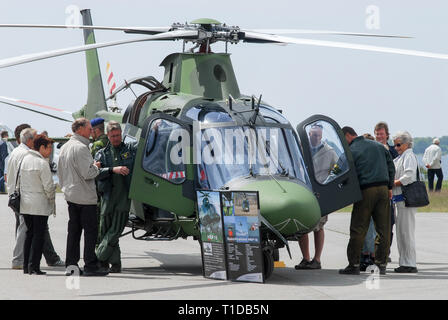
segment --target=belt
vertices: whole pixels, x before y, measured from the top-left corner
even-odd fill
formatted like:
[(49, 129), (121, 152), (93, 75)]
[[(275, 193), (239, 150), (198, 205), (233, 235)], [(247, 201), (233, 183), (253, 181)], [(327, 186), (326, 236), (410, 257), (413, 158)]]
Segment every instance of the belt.
[(397, 195), (396, 195), (392, 197), (392, 201), (395, 203), (397, 202), (404, 201), (404, 196), (401, 194)]

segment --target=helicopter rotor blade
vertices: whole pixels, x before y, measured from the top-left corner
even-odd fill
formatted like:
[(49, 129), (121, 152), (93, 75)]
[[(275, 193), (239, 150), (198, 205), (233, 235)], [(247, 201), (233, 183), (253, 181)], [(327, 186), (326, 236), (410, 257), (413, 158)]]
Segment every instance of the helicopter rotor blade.
[(314, 35), (318, 34), (323, 35), (337, 35), (350, 36), (371, 37), (394, 38), (414, 38), (409, 36), (395, 35), (378, 34), (360, 33), (349, 32), (339, 31), (319, 30), (298, 29), (254, 29), (250, 30), (241, 30), (244, 32), (252, 32), (268, 34), (275, 35), (282, 34), (310, 34)]
[(24, 100), (20, 99), (13, 98), (2, 96), (0, 96), (0, 102), (3, 100), (7, 100), (8, 102), (15, 103), (25, 104), (30, 105), (34, 107), (37, 107), (49, 110), (54, 111), (65, 113), (71, 116), (73, 112), (53, 107), (40, 104)]
[(93, 44), (54, 50), (50, 51), (26, 55), (0, 60), (0, 68), (3, 68), (26, 63), (34, 61), (41, 60), (58, 56), (70, 54), (89, 50), (132, 43), (148, 41), (167, 40), (190, 39), (194, 39), (198, 37), (198, 30), (176, 30), (130, 40), (122, 40), (103, 43), (99, 43)]
[(448, 54), (434, 53), (430, 52), (402, 49), (386, 47), (341, 42), (318, 40), (300, 38), (296, 38), (250, 32), (246, 32), (243, 41), (251, 43), (264, 43), (287, 44), (295, 44), (341, 48), (376, 52), (389, 53), (413, 56), (441, 59), (448, 59)]
[[(15, 107), (29, 111), (43, 115), (59, 120), (67, 122), (73, 122), (73, 120), (69, 120), (43, 112), (39, 111), (29, 108), (25, 107), (15, 103), (13, 103), (9, 101), (4, 101), (0, 100), (0, 103), (6, 104), (11, 106)], [(0, 97), (2, 99), (5, 97)]]
[(72, 29), (85, 29), (98, 30), (119, 31), (123, 31), (127, 33), (134, 33), (157, 34), (167, 32), (169, 31), (171, 27), (120, 27), (98, 26), (74, 25), (56, 25), (34, 24), (0, 24), (0, 28), (37, 28)]

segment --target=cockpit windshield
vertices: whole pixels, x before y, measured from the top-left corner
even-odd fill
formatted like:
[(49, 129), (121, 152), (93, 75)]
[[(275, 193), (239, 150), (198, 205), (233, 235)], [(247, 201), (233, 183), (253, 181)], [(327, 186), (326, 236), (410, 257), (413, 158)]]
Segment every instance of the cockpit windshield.
[[(204, 113), (198, 113), (198, 122), (210, 124), (217, 123), (222, 124), (216, 127), (210, 126), (200, 131), (200, 137), (197, 137), (196, 152), (199, 181), (202, 188), (207, 189), (219, 189), (230, 181), (236, 178), (253, 175), (278, 175), (297, 179), (310, 186), (311, 186), (298, 145), (296, 136), (291, 128), (272, 126), (257, 126), (253, 128), (246, 126), (235, 126), (231, 117), (225, 112), (211, 111)], [(287, 120), (273, 110), (266, 108), (260, 108), (261, 115), (268, 118), (267, 123), (279, 123)], [(224, 122), (229, 122), (229, 126), (221, 126)]]

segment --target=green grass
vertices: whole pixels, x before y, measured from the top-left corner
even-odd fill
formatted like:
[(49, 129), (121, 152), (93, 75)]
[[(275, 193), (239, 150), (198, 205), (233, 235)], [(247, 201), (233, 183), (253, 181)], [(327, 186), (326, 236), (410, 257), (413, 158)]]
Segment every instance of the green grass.
[[(418, 212), (448, 212), (448, 181), (443, 181), (442, 188), (441, 192), (435, 193), (436, 192), (429, 193), (430, 204), (426, 207), (418, 208)], [(339, 212), (352, 212), (352, 205), (351, 205), (336, 211)]]

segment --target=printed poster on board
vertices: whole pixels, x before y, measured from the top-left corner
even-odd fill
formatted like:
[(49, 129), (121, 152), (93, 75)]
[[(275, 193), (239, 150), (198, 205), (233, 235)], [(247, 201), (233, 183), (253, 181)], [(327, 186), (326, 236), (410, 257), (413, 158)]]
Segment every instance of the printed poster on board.
[(232, 191), (227, 192), (221, 192), (221, 201), (223, 214), (224, 228), (224, 241), (226, 245), (227, 270), (229, 280), (255, 282), (264, 282), (263, 269), (263, 257), (260, 233), (259, 205), (258, 192)]
[(200, 230), (202, 247), (201, 247), (203, 266), (203, 271), (204, 277), (208, 278), (226, 280), (227, 278), (227, 270), (225, 256), (225, 249), (222, 217), (221, 210), (220, 195), (219, 191), (210, 191), (200, 190), (202, 191), (197, 191), (198, 209), (200, 224)]

